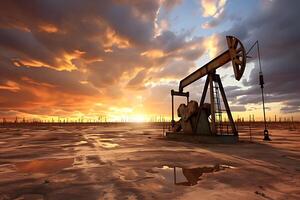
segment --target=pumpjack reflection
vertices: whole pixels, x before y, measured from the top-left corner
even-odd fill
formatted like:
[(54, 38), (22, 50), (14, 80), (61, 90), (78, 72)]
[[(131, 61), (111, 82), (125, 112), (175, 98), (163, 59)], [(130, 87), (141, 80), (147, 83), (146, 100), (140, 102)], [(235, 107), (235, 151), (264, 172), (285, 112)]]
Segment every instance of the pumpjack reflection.
[[(200, 177), (205, 173), (212, 173), (227, 169), (228, 168), (234, 168), (234, 167), (227, 165), (223, 165), (217, 164), (211, 167), (205, 167), (189, 168), (185, 168), (173, 167), (174, 184), (177, 185), (192, 186), (197, 184), (200, 179), (201, 181)], [(180, 168), (181, 170), (183, 175), (185, 179), (184, 181), (182, 178), (183, 177), (178, 177), (179, 174), (179, 176), (182, 175), (177, 173), (178, 169), (180, 172)], [(176, 179), (180, 178), (179, 179), (179, 180)]]

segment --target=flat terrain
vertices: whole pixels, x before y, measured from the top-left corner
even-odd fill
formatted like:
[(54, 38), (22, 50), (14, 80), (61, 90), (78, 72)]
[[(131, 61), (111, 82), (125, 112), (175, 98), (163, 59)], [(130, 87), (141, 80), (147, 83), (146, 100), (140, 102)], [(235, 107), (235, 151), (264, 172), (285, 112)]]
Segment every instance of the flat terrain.
[(271, 142), (262, 141), (262, 127), (252, 128), (252, 143), (250, 139), (248, 126), (240, 127), (241, 139), (238, 144), (197, 144), (166, 140), (162, 136), (163, 131), (161, 127), (144, 124), (108, 124), (95, 126), (26, 126), (0, 127), (0, 199), (28, 199), (32, 200), (41, 199), (166, 199), (300, 199), (300, 129), (296, 128), (292, 130), (286, 126), (270, 128)]

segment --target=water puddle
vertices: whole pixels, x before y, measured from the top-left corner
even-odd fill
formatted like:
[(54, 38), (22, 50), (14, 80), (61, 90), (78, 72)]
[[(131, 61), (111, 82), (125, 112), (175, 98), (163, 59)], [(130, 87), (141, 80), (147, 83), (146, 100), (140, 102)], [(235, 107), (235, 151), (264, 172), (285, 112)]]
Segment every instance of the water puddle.
[(50, 159), (44, 159), (28, 161), (15, 163), (17, 171), (23, 173), (42, 173), (46, 174), (55, 173), (60, 171), (65, 168), (71, 167), (73, 163), (74, 159), (72, 158), (60, 159), (56, 159), (52, 158)]
[(107, 149), (114, 148), (118, 147), (120, 145), (116, 143), (112, 143), (112, 141), (111, 143), (112, 139), (101, 139), (96, 142), (102, 147)]
[(176, 167), (164, 166), (161, 168), (154, 168), (154, 170), (148, 170), (147, 172), (155, 174), (166, 181), (173, 184), (178, 185), (191, 186), (195, 185), (201, 180), (200, 178), (203, 174), (208, 173), (212, 173), (220, 171), (227, 169), (232, 169), (236, 167), (232, 167), (234, 166), (216, 164), (216, 165), (212, 166), (208, 166), (192, 168), (186, 168)]
[(83, 145), (88, 144), (88, 142), (84, 140), (82, 140), (80, 141), (75, 143), (74, 145), (78, 146), (79, 145)]
[(114, 148), (120, 146), (118, 144), (114, 143), (105, 142), (101, 142), (100, 145), (101, 146), (104, 148)]
[(105, 164), (99, 157), (98, 155), (81, 155), (74, 158), (73, 168), (88, 168), (99, 167), (99, 165), (101, 165)]

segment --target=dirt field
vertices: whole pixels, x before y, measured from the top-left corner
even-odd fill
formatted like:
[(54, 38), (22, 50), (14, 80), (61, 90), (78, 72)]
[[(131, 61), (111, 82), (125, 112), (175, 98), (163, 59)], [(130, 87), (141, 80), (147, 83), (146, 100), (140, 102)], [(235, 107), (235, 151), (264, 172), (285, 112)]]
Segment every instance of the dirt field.
[(31, 199), (126, 199), (300, 199), (300, 129), (291, 130), (287, 127), (270, 128), (271, 142), (262, 142), (262, 127), (252, 128), (252, 142), (250, 142), (249, 130), (248, 126), (240, 127), (241, 135), (239, 144), (194, 144), (167, 140), (162, 137), (163, 132), (161, 128), (143, 124), (110, 124), (95, 126), (48, 126), (4, 127), (0, 128), (0, 199)]

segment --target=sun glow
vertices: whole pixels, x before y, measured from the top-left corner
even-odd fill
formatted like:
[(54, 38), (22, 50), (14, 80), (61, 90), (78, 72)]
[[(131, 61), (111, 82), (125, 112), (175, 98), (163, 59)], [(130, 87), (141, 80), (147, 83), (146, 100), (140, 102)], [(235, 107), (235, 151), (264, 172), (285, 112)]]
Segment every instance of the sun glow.
[(204, 45), (207, 50), (208, 48), (208, 53), (211, 59), (214, 58), (219, 50), (218, 47), (218, 39), (217, 34), (216, 36), (215, 34), (211, 36), (206, 38), (204, 42)]
[(134, 115), (129, 117), (129, 121), (132, 122), (146, 122), (146, 116), (141, 114), (142, 115)]

